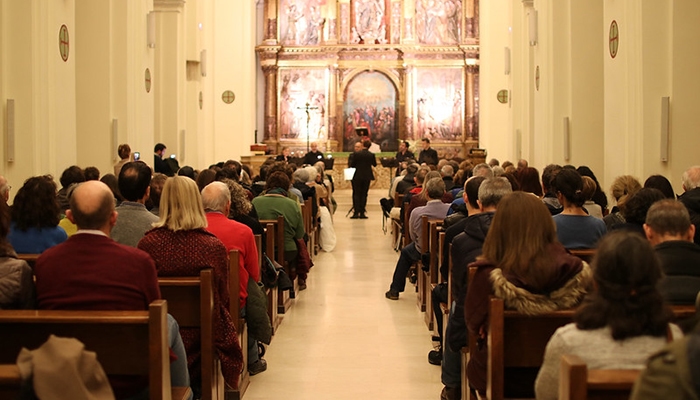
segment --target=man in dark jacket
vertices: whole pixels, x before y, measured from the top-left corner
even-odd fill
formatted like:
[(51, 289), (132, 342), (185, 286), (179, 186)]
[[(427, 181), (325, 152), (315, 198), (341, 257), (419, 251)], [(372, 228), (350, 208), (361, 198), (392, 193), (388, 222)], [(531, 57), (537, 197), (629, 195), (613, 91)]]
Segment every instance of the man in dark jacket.
[(430, 138), (422, 138), (422, 144), (423, 148), (419, 154), (418, 164), (422, 164), (424, 163), (428, 165), (437, 165), (438, 161), (438, 152), (430, 147)]
[(644, 227), (646, 236), (659, 258), (665, 276), (659, 284), (659, 289), (665, 300), (672, 304), (695, 304), (697, 294), (700, 290), (700, 245), (693, 243), (693, 238), (696, 231), (695, 226), (691, 224), (689, 213), (684, 205), (677, 201), (668, 199), (656, 202), (648, 210)]
[(361, 143), (357, 142), (355, 145), (355, 152), (349, 156), (348, 166), (356, 169), (352, 180), (353, 198), (353, 208), (354, 212), (351, 218), (356, 219), (367, 219), (366, 206), (368, 193), (370, 184), (374, 177), (372, 167), (377, 165), (375, 155), (368, 150), (371, 145), (371, 141), (367, 140)]
[(407, 166), (406, 170), (406, 174), (402, 180), (397, 184), (396, 191), (401, 194), (405, 194), (411, 189), (416, 186), (415, 179), (414, 181), (415, 176), (419, 169), (419, 164), (415, 163), (412, 163)]
[(486, 179), (479, 188), (478, 195), (479, 213), (466, 218), (464, 232), (456, 236), (452, 243), (452, 256), (453, 260), (452, 283), (453, 304), (448, 322), (447, 331), (445, 340), (446, 344), (443, 348), (442, 379), (444, 385), (443, 398), (450, 399), (457, 398), (461, 386), (460, 359), (460, 349), (467, 345), (466, 326), (464, 318), (464, 304), (468, 282), (468, 265), (476, 260), (479, 255), (498, 204), (503, 197), (512, 192), (511, 185), (505, 177)]
[(684, 193), (679, 196), (678, 200), (685, 205), (690, 215), (690, 219), (696, 229), (695, 230), (694, 241), (696, 244), (700, 244), (700, 235), (698, 227), (700, 223), (700, 166), (693, 166), (684, 172), (682, 177)]

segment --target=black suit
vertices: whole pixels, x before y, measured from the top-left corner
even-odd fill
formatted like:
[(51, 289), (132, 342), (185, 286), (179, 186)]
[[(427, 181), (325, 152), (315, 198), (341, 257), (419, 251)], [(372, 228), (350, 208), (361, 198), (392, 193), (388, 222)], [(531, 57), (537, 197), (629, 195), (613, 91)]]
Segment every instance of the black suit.
[(314, 152), (315, 151), (310, 151), (304, 156), (303, 163), (303, 164), (312, 165), (313, 165), (319, 161), (323, 161), (324, 156), (323, 152), (318, 151)]
[(347, 166), (357, 168), (352, 180), (353, 196), (353, 203), (354, 215), (365, 215), (366, 209), (367, 197), (371, 180), (374, 180), (372, 167), (377, 165), (375, 155), (366, 149), (350, 154)]
[(428, 165), (437, 165), (438, 161), (438, 155), (437, 151), (431, 148), (427, 148), (429, 149), (422, 150), (419, 155), (418, 163), (420, 164), (424, 163)]

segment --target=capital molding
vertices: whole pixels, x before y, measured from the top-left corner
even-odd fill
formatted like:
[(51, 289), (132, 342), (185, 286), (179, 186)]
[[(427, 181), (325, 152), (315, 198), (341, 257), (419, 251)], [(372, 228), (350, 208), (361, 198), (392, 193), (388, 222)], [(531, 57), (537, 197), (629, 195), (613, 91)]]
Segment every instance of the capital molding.
[(186, 0), (154, 0), (153, 5), (154, 3), (154, 11), (159, 12), (178, 12), (178, 13), (183, 11)]
[(528, 7), (530, 8), (534, 7), (534, 0), (522, 0), (523, 6), (527, 8)]

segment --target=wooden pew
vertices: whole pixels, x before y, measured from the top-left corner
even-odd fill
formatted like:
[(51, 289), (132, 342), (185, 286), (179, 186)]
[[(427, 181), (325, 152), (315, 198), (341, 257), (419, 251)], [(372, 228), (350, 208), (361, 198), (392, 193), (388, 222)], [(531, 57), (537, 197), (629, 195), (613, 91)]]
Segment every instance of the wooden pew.
[(0, 364), (0, 399), (18, 399), (21, 392), (22, 382), (19, 369), (16, 364)]
[(201, 343), (201, 372), (202, 400), (213, 400), (222, 398), (225, 386), (220, 370), (220, 366), (214, 345), (213, 318), (214, 311), (213, 274), (211, 269), (201, 270), (199, 277), (158, 277), (162, 297), (168, 301), (170, 314), (177, 320), (180, 328), (195, 328), (200, 329)]
[(584, 261), (590, 264), (596, 252), (596, 249), (570, 249), (569, 252), (573, 255), (578, 257)]
[(417, 294), (417, 306), (421, 312), (425, 312), (427, 307), (427, 301), (426, 296), (429, 296), (426, 289), (427, 273), (421, 268), (423, 267), (422, 260), (422, 253), (423, 253), (429, 250), (429, 237), (430, 233), (429, 220), (427, 216), (423, 215), (421, 218), (421, 237), (416, 239), (420, 241), (421, 247), (421, 257), (417, 263), (414, 266), (416, 270), (417, 278), (417, 284), (416, 288)]
[(0, 364), (14, 364), (22, 347), (33, 349), (40, 347), (52, 334), (62, 337), (72, 337), (81, 341), (87, 350), (96, 352), (100, 363), (107, 374), (141, 376), (149, 376), (149, 398), (161, 400), (180, 399), (187, 398), (190, 392), (189, 388), (171, 388), (167, 322), (166, 317), (168, 308), (166, 300), (157, 300), (150, 304), (148, 311), (77, 311), (55, 310), (0, 310)]
[(30, 267), (34, 268), (35, 265), (37, 260), (41, 254), (20, 253), (16, 255), (18, 259), (26, 261), (29, 265)]
[[(284, 251), (284, 228), (285, 222), (283, 216), (279, 216), (276, 220), (260, 220), (260, 224), (274, 224), (274, 242), (272, 246), (273, 247), (267, 246), (268, 252), (271, 254), (275, 254), (274, 260), (282, 266), (291, 278), (291, 272), (285, 260)], [(278, 304), (278, 314), (284, 314), (291, 308), (293, 299), (295, 295), (294, 291), (297, 287), (297, 283), (295, 278), (294, 282), (295, 288), (288, 291), (278, 291), (277, 306)]]
[(232, 391), (235, 395), (226, 394), (227, 399), (238, 399), (242, 398), (250, 382), (250, 377), (247, 366), (248, 352), (248, 338), (247, 327), (245, 319), (241, 317), (241, 310), (242, 306), (240, 296), (240, 255), (239, 251), (234, 249), (229, 251), (229, 312), (234, 323), (241, 348), (243, 357), (243, 366), (237, 389)]
[(559, 392), (559, 400), (584, 400), (589, 399), (612, 400), (628, 400), (634, 384), (642, 370), (588, 370), (587, 366), (581, 358), (575, 355), (564, 354), (561, 361)]
[(513, 310), (504, 310), (504, 300), (491, 296), (488, 321), (488, 342), (487, 397), (492, 400), (500, 400), (504, 398), (505, 369), (509, 367), (526, 367), (539, 368), (543, 361), (545, 347), (556, 329), (573, 321), (574, 310), (561, 310), (534, 316), (525, 315)]
[(433, 330), (433, 326), (435, 324), (432, 301), (432, 289), (438, 284), (439, 266), (439, 261), (442, 255), (439, 240), (439, 234), (442, 229), (442, 220), (433, 219), (428, 221), (429, 225), (428, 251), (430, 255), (429, 270), (425, 275), (425, 281), (424, 281), (426, 296), (425, 300), (426, 304), (426, 311), (424, 315), (424, 320), (429, 330)]
[[(434, 336), (441, 335), (444, 339), (446, 336), (446, 330), (452, 302), (453, 302), (452, 293), (452, 257), (451, 252), (452, 244), (449, 242), (448, 259), (448, 270), (447, 293), (447, 301), (443, 303), (440, 303), (440, 307), (443, 318), (443, 328), (442, 332), (437, 332), (437, 324), (435, 324)], [(443, 249), (445, 245), (445, 232), (439, 232), (439, 250), (440, 254), (443, 254)]]
[[(277, 288), (267, 289), (268, 301), (268, 315), (270, 319), (272, 327), (272, 333), (274, 334), (278, 328), (281, 322), (281, 318), (278, 313), (278, 292)], [(271, 252), (274, 252), (275, 228), (275, 224), (268, 223), (265, 225), (266, 235), (266, 249)]]
[[(402, 226), (401, 221), (394, 219), (391, 220), (392, 228), (392, 243), (394, 247), (395, 251), (399, 251), (402, 246)], [(401, 207), (404, 195), (396, 192), (394, 196), (394, 207)]]

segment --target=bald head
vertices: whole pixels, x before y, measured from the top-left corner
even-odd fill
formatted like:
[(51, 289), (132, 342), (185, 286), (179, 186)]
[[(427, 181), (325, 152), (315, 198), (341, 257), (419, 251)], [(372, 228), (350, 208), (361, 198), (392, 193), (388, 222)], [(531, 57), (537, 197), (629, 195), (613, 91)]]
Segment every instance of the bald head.
[(206, 210), (218, 211), (228, 215), (227, 207), (230, 207), (231, 198), (230, 195), (230, 191), (227, 185), (222, 182), (216, 181), (205, 186), (201, 193), (203, 205)]
[(683, 187), (685, 191), (688, 191), (700, 187), (700, 166), (693, 166), (684, 172), (682, 177)]
[(70, 209), (66, 211), (67, 217), (81, 229), (85, 229), (100, 230), (109, 232), (116, 221), (116, 213), (114, 210), (114, 197), (112, 192), (107, 185), (100, 181), (89, 181), (80, 184), (74, 189), (70, 199)]

